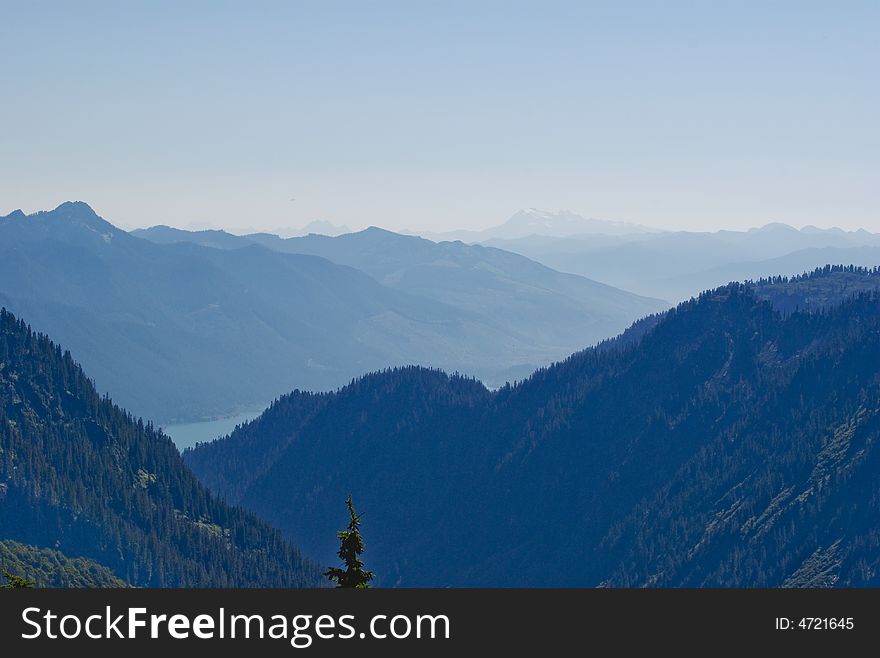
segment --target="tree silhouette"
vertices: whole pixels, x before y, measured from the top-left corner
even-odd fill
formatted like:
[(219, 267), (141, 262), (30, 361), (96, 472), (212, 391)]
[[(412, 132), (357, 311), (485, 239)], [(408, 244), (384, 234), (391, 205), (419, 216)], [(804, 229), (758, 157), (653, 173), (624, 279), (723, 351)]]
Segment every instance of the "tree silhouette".
[(8, 581), (5, 585), (0, 585), (0, 589), (32, 588), (36, 581), (28, 580), (23, 577), (12, 574), (3, 568), (2, 574)]
[(363, 563), (359, 556), (363, 553), (365, 543), (359, 529), (360, 517), (356, 514), (353, 504), (351, 494), (346, 501), (350, 516), (350, 520), (346, 530), (338, 531), (337, 535), (341, 542), (338, 554), (345, 565), (345, 569), (331, 567), (323, 574), (337, 584), (337, 588), (352, 588), (365, 589), (369, 587), (369, 582), (374, 576), (373, 572), (363, 570)]

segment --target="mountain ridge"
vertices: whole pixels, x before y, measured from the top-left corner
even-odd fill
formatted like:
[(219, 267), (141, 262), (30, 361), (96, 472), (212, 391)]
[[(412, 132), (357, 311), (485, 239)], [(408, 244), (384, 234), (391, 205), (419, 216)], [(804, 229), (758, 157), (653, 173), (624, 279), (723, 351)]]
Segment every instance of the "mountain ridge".
[[(563, 272), (570, 272), (641, 294), (678, 302), (702, 291), (731, 281), (808, 271), (831, 262), (869, 266), (880, 265), (880, 259), (863, 250), (880, 248), (880, 236), (863, 230), (846, 232), (838, 229), (817, 230), (798, 230), (788, 225), (770, 225), (745, 231), (688, 232), (682, 231), (626, 236), (574, 236), (565, 239), (542, 237), (487, 241), (490, 245), (521, 254)], [(828, 254), (828, 260), (814, 250), (838, 249), (839, 255)], [(855, 260), (846, 260), (850, 254)], [(847, 252), (857, 248), (860, 252)]]
[(444, 246), (377, 230), (335, 238), (242, 237), (216, 231), (195, 234), (168, 228), (154, 229), (154, 241), (113, 228), (84, 204), (70, 203), (52, 211), (0, 221), (0, 302), (73, 349), (100, 386), (130, 409), (164, 424), (217, 417), (258, 406), (290, 389), (333, 390), (361, 373), (386, 366), (414, 363), (471, 373), (494, 385), (526, 374), (542, 363), (616, 333), (637, 318), (666, 304), (554, 271), (518, 255), (451, 244)]

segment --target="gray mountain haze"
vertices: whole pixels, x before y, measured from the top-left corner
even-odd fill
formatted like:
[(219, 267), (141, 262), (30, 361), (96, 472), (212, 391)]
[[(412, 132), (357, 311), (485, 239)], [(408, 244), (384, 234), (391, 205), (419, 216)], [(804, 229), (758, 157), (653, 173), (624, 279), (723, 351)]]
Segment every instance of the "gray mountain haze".
[(880, 235), (861, 230), (821, 229), (809, 226), (799, 230), (784, 224), (775, 223), (745, 231), (690, 232), (686, 231), (621, 235), (597, 234), (564, 237), (534, 236), (512, 239), (491, 239), (483, 243), (524, 255), (560, 271), (574, 273), (640, 294), (678, 301), (727, 282), (765, 276), (798, 274), (829, 263), (852, 264), (870, 266), (880, 264)]
[[(26, 215), (18, 210), (0, 219), (0, 303), (73, 350), (99, 386), (132, 412), (163, 422), (216, 417), (247, 409), (294, 388), (318, 390), (333, 389), (370, 370), (413, 363), (459, 371), (496, 385), (621, 331), (636, 318), (665, 307), (661, 301), (644, 298), (569, 274), (561, 274), (518, 255), (494, 249), (451, 243), (443, 245), (375, 229), (336, 238), (311, 236), (290, 240), (269, 236), (237, 237), (218, 231), (191, 233), (166, 228), (128, 234), (101, 218), (84, 202), (67, 202), (52, 211)], [(159, 240), (162, 234), (189, 237)]]
[(272, 231), (282, 237), (291, 237), (302, 236), (312, 234), (318, 234), (332, 236), (340, 235), (351, 232), (347, 225), (338, 225), (325, 220), (314, 220), (299, 229), (280, 229), (282, 230)]
[(806, 272), (828, 264), (848, 264), (864, 267), (880, 266), (880, 246), (864, 246), (842, 247), (827, 246), (802, 249), (780, 256), (763, 260), (727, 263), (697, 272), (661, 280), (663, 287), (667, 292), (678, 291), (677, 294), (669, 294), (668, 297), (675, 299), (693, 295), (703, 289), (715, 287), (733, 281), (740, 281), (777, 276), (785, 272), (796, 273)]
[(478, 314), (488, 323), (500, 322), (516, 331), (517, 319), (535, 312), (534, 299), (554, 299), (552, 314), (540, 319), (541, 327), (531, 326), (530, 331), (540, 330), (541, 334), (558, 342), (577, 340), (572, 330), (580, 334), (582, 326), (571, 324), (580, 311), (571, 302), (576, 299), (587, 299), (597, 308), (612, 308), (619, 303), (619, 291), (583, 278), (560, 273), (521, 256), (495, 248), (447, 241), (438, 243), (414, 236), (402, 235), (375, 227), (356, 233), (335, 237), (316, 235), (287, 239), (264, 233), (245, 236), (218, 235), (216, 231), (192, 233), (161, 226), (133, 232), (137, 236), (163, 243), (190, 241), (206, 246), (232, 248), (255, 243), (280, 252), (318, 256), (365, 272), (384, 285)]
[(661, 231), (633, 223), (584, 217), (569, 210), (562, 210), (554, 212), (532, 208), (527, 208), (518, 211), (503, 224), (482, 230), (460, 230), (440, 233), (424, 232), (422, 236), (436, 240), (461, 240), (467, 242), (482, 242), (495, 239), (515, 239), (533, 236), (564, 237), (587, 234), (620, 235), (635, 235), (657, 233)]
[[(335, 224), (326, 220), (315, 219), (300, 227), (283, 226), (274, 228), (265, 232), (284, 238), (297, 237), (312, 234), (318, 234), (332, 236), (340, 235), (351, 232), (350, 228), (343, 224)], [(190, 231), (194, 231), (214, 230), (214, 225), (197, 226), (188, 225), (183, 228)], [(233, 230), (232, 233), (239, 235), (260, 232), (257, 228), (249, 227), (251, 228)]]

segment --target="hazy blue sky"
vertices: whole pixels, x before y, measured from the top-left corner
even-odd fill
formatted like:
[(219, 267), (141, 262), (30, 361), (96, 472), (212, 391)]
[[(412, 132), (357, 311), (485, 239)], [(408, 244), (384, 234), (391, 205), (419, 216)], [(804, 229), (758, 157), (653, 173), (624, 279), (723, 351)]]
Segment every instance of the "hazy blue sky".
[(771, 221), (880, 229), (880, 2), (551, 2), (254, 2), (0, 2), (0, 215), (18, 206), (29, 212), (69, 199), (85, 199), (109, 220), (128, 225), (207, 223), (228, 228), (298, 226), (317, 218), (357, 227), (369, 224), (417, 229), (480, 228), (499, 223), (520, 207), (567, 208), (582, 214), (680, 228), (746, 227)]

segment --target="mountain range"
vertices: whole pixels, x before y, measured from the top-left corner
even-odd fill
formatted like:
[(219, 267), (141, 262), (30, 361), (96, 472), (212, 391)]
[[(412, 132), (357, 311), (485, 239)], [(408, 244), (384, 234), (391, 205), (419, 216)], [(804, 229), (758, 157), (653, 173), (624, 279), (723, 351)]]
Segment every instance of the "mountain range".
[[(235, 236), (221, 231), (189, 232), (162, 226), (133, 232), (137, 236), (162, 244), (189, 242), (222, 249), (238, 249), (255, 243), (276, 252), (315, 256), (364, 272), (385, 287), (421, 299), (429, 300), (434, 308), (452, 308), (465, 313), (474, 328), (468, 333), (475, 338), (478, 333), (493, 336), (494, 348), (486, 346), (484, 351), (461, 356), (450, 369), (476, 375), (492, 387), (511, 379), (525, 377), (541, 365), (617, 333), (637, 317), (667, 307), (663, 301), (629, 295), (611, 287), (580, 277), (561, 273), (516, 254), (494, 248), (455, 242), (439, 242), (399, 234), (374, 227), (355, 233), (334, 237), (315, 235), (286, 239), (270, 234)], [(445, 336), (447, 362), (467, 339), (463, 335), (454, 341)]]
[[(492, 247), (522, 255), (560, 272), (572, 273), (644, 296), (663, 299), (674, 303), (729, 282), (808, 272), (829, 263), (872, 267), (880, 264), (880, 235), (863, 230), (847, 231), (837, 228), (824, 229), (809, 225), (799, 229), (778, 222), (747, 230), (691, 231), (674, 231), (651, 228), (632, 223), (588, 218), (566, 210), (553, 212), (534, 208), (519, 210), (502, 224), (487, 229), (421, 233), (423, 237), (439, 243), (461, 241), (467, 244)], [(158, 241), (197, 241), (202, 244), (230, 248), (237, 238), (221, 231), (201, 231), (196, 235), (187, 235), (166, 227), (147, 228), (145, 236)], [(285, 242), (273, 235), (256, 233), (243, 237), (282, 251), (313, 253), (307, 243)], [(327, 235), (339, 235), (337, 226), (326, 230)], [(321, 239), (316, 235), (311, 235), (313, 244)], [(325, 233), (315, 224), (315, 233)]]
[(549, 235), (534, 235), (517, 238), (489, 238), (484, 244), (519, 253), (560, 271), (575, 273), (640, 294), (677, 302), (728, 282), (772, 276), (802, 273), (829, 263), (880, 266), (880, 235), (862, 230), (820, 229), (809, 226), (799, 230), (784, 224), (775, 223), (745, 231), (691, 232), (687, 231), (619, 234), (604, 232), (560, 238)]
[(526, 380), (491, 391), (472, 379), (414, 366), (368, 374), (333, 394), (294, 392), (278, 399), (261, 417), (221, 439), (185, 452), (185, 460), (216, 493), (263, 516), (301, 544), (307, 553), (325, 561), (333, 556), (334, 509), (350, 493), (357, 500), (368, 542), (367, 562), (385, 586), (877, 586), (880, 582), (880, 509), (876, 495), (880, 482), (880, 270), (830, 266), (806, 276), (726, 285), (635, 325), (630, 332), (540, 370)]
[(26, 215), (18, 210), (0, 219), (0, 303), (74, 351), (102, 391), (109, 391), (126, 408), (161, 423), (216, 417), (264, 405), (282, 391), (298, 388), (324, 390), (336, 388), (365, 372), (390, 365), (421, 364), (474, 374), (493, 386), (527, 374), (542, 364), (616, 333), (643, 314), (664, 308), (663, 302), (634, 295), (572, 275), (561, 274), (518, 255), (487, 248), (455, 244), (444, 245), (376, 230), (333, 239), (311, 236), (292, 241), (266, 235), (245, 239), (215, 231), (189, 234), (207, 242), (180, 240), (158, 245), (161, 230), (128, 234), (101, 218), (84, 202), (68, 202), (51, 211)]
[[(47, 586), (319, 586), (320, 567), (335, 560), (341, 503), (351, 494), (364, 516), (368, 563), (381, 586), (808, 587), (880, 585), (880, 450), (880, 268), (826, 265), (806, 275), (778, 276), (818, 260), (872, 263), (877, 246), (874, 234), (771, 226), (747, 232), (532, 236), (518, 242), (578, 259), (584, 244), (597, 251), (590, 266), (612, 271), (665, 256), (672, 264), (648, 285), (684, 288), (712, 277), (721, 284), (668, 310), (663, 303), (548, 267), (511, 251), (457, 241), (437, 242), (375, 228), (338, 236), (233, 235), (220, 231), (182, 231), (163, 226), (127, 233), (100, 218), (83, 202), (32, 215), (17, 211), (0, 219), (0, 302), (28, 321), (0, 310), (0, 561)], [(275, 397), (263, 414), (225, 437), (179, 453), (169, 438), (139, 416), (146, 409), (160, 419), (227, 409)], [(58, 332), (89, 369), (41, 332)], [(136, 415), (113, 403), (117, 387)]]

